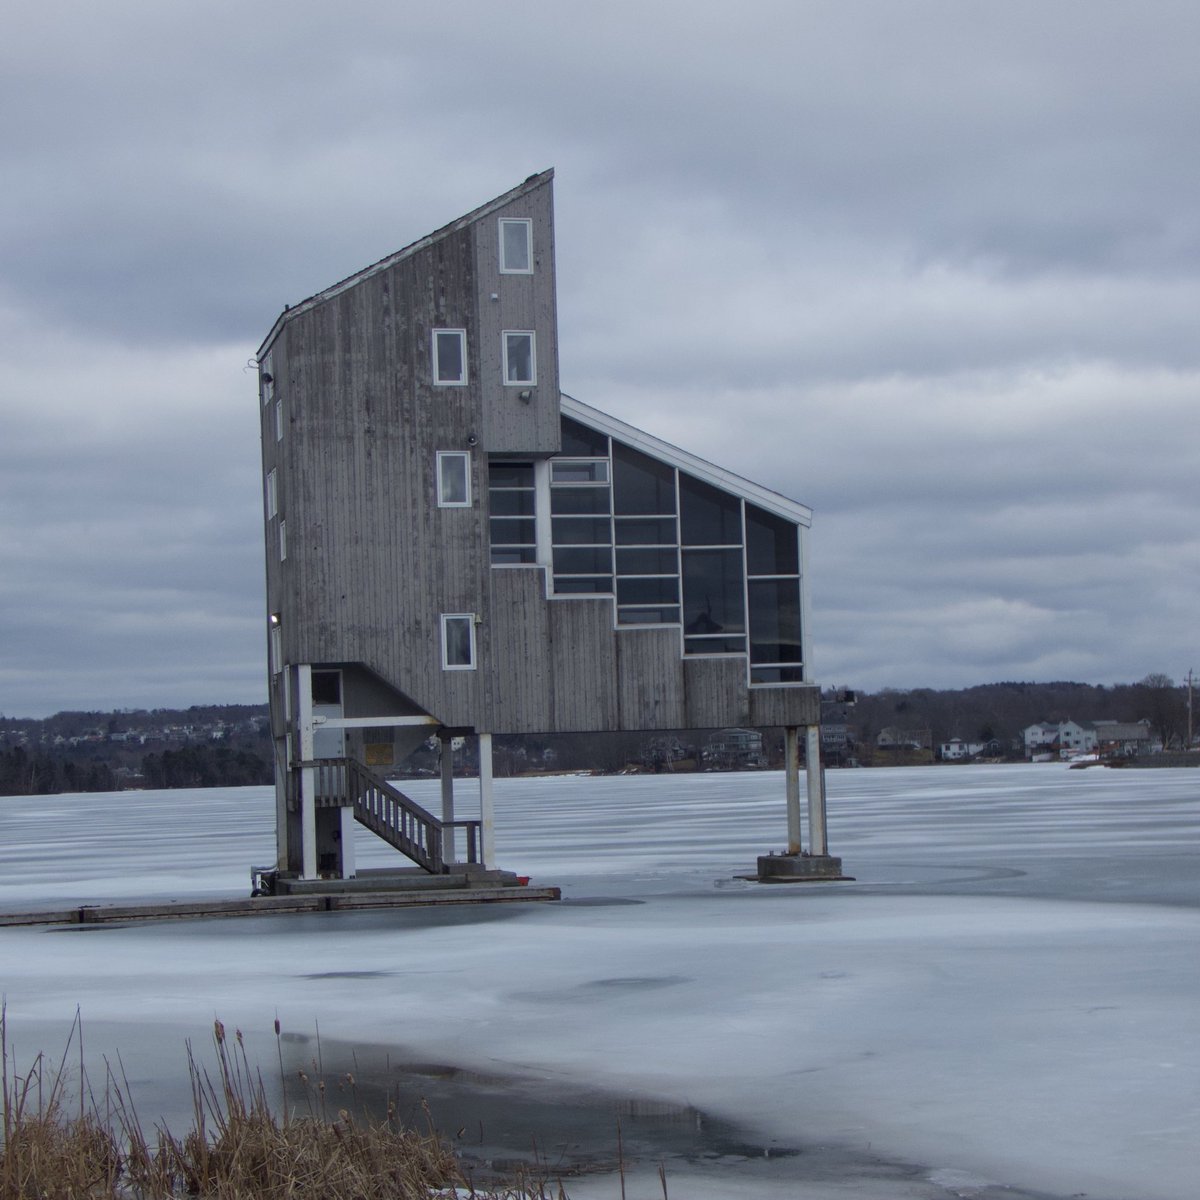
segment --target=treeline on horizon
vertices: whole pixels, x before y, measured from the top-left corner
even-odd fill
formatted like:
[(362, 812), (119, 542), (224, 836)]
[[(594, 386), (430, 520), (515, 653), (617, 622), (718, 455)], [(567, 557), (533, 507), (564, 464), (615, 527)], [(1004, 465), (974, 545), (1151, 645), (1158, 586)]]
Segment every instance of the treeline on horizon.
[[(109, 791), (124, 787), (171, 788), (268, 784), (274, 779), (265, 705), (195, 705), (185, 709), (65, 711), (43, 719), (0, 716), (0, 795)], [(1164, 675), (1150, 675), (1135, 684), (1097, 685), (1074, 682), (1000, 682), (959, 689), (914, 688), (859, 692), (852, 708), (833, 707), (831, 717), (850, 725), (854, 743), (867, 752), (885, 728), (928, 731), (933, 746), (952, 738), (1012, 744), (1024, 728), (1039, 721), (1147, 720), (1165, 744), (1180, 743), (1187, 729), (1186, 689)], [(544, 759), (544, 749), (553, 747), (556, 770), (614, 770), (638, 758), (640, 743), (655, 734), (635, 734), (496, 737), (497, 773), (516, 772), (530, 759)], [(127, 740), (130, 736), (185, 728), (201, 731), (182, 745), (150, 749)], [(223, 729), (219, 743), (210, 740), (216, 727)], [(90, 740), (64, 744), (87, 735)], [(859, 760), (870, 763), (869, 752)]]

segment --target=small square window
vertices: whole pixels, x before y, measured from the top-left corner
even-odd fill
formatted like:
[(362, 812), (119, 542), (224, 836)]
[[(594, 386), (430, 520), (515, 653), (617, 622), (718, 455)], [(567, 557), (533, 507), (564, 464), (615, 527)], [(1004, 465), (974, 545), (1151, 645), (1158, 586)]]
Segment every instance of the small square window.
[(439, 507), (469, 507), (471, 503), (470, 474), (470, 455), (466, 452), (453, 452), (439, 451), (436, 458), (437, 466), (437, 502)]
[(475, 618), (474, 614), (441, 614), (442, 638), (442, 665), (444, 670), (475, 670)]
[(529, 274), (533, 273), (532, 246), (532, 223), (530, 219), (507, 219), (503, 218), (499, 220), (500, 272)]
[(513, 386), (531, 385), (536, 383), (535, 334), (531, 331), (504, 331), (502, 335), (503, 341), (503, 371), (505, 384)]
[(432, 350), (433, 358), (432, 369), (434, 384), (442, 386), (461, 386), (467, 384), (466, 331), (461, 329), (435, 329), (433, 333)]
[(273, 469), (268, 472), (266, 479), (266, 503), (268, 519), (275, 517), (278, 513), (278, 498), (277, 471)]

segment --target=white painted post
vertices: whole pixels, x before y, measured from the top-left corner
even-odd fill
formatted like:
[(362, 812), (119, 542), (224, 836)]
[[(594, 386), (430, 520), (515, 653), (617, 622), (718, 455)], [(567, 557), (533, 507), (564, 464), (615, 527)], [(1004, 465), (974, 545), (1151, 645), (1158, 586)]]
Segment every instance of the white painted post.
[(488, 869), (495, 869), (495, 842), (493, 785), (492, 734), (478, 734), (478, 743), (481, 829), (481, 848), (480, 852), (483, 866)]
[(456, 860), (456, 845), (455, 830), (451, 823), (455, 820), (452, 738), (448, 733), (439, 734), (440, 750), (442, 820), (444, 824), (442, 852), (443, 862), (448, 865), (453, 864)]
[(799, 854), (801, 849), (801, 821), (799, 795), (799, 743), (797, 727), (786, 727), (785, 732), (785, 768), (788, 844), (788, 854)]
[[(305, 766), (301, 771), (301, 803), (302, 879), (317, 879), (316, 796), (315, 768)], [(312, 762), (314, 755), (314, 730), (312, 696), (312, 669), (310, 663), (297, 666), (297, 717), (299, 740), (299, 754), (302, 762)]]
[(534, 461), (535, 543), (535, 557), (538, 564), (548, 568), (552, 562), (550, 464), (548, 459), (539, 459)]
[(825, 824), (825, 808), (823, 778), (820, 759), (820, 725), (806, 726), (806, 772), (810, 853), (816, 856), (828, 856), (828, 848)]
[(356, 875), (356, 866), (354, 832), (356, 823), (353, 808), (349, 806), (340, 806), (340, 838), (343, 879), (353, 879)]

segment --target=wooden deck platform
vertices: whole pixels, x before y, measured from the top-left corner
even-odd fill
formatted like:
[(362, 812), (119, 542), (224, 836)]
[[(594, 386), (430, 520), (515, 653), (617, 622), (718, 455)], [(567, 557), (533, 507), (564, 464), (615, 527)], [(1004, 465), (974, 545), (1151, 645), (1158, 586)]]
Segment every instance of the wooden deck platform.
[(92, 905), (21, 912), (0, 911), (0, 926), (126, 924), (130, 922), (293, 914), (427, 906), (558, 901), (561, 892), (557, 887), (444, 885), (434, 888), (411, 887), (395, 890), (316, 891), (305, 894), (283, 895), (214, 900), (184, 900), (134, 904)]

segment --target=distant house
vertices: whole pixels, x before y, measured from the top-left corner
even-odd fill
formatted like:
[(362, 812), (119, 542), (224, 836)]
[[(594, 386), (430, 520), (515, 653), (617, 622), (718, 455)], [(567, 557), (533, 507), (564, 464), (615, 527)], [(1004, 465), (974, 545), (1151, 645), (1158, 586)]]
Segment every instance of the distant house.
[[(270, 705), (275, 754), (278, 870), (304, 880), (354, 876), (352, 822), (358, 820), (431, 873), (448, 872), (464, 823), (486, 867), (493, 859), (492, 735), (784, 727), (789, 853), (799, 854), (799, 744), (810, 766), (820, 761), (819, 692), (810, 667), (805, 538), (809, 508), (562, 393), (559, 386), (552, 182), (549, 170), (280, 314), (258, 352)], [(442, 816), (435, 817), (390, 785), (384, 773), (433, 733), (443, 745)], [(470, 737), (479, 766), (480, 822), (454, 820), (451, 741)], [(807, 777), (811, 855), (827, 855), (819, 771)]]
[(762, 733), (754, 729), (731, 728), (722, 730), (711, 736), (702, 749), (702, 765), (708, 769), (739, 770), (764, 768), (767, 764)]
[(1023, 732), (1024, 750), (1027, 758), (1055, 753), (1067, 755), (1095, 752), (1097, 746), (1097, 735), (1095, 727), (1089, 722), (1077, 722), (1069, 719), (1061, 722), (1041, 722), (1027, 727)]
[(876, 742), (877, 747), (881, 749), (931, 749), (932, 739), (931, 731), (927, 729), (913, 729), (907, 730), (896, 727), (886, 727), (877, 735)]
[(1155, 741), (1149, 720), (1144, 719), (1134, 723), (1125, 723), (1112, 720), (1098, 720), (1093, 723), (1097, 738), (1097, 749), (1103, 757), (1131, 757), (1151, 752)]
[(938, 745), (938, 757), (943, 761), (958, 761), (974, 757), (984, 751), (986, 743), (978, 742), (967, 742), (960, 738), (954, 738)]

